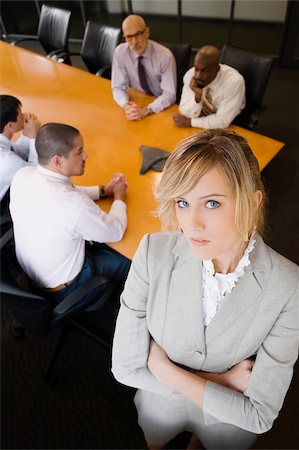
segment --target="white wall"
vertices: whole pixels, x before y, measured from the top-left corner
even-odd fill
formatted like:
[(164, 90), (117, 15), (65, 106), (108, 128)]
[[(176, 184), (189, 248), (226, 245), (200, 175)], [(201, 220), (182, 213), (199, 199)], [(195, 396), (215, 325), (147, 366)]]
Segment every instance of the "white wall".
[(239, 19), (261, 21), (284, 22), (287, 6), (287, 0), (237, 0), (235, 5), (234, 18)]
[(229, 0), (183, 0), (182, 5), (182, 11), (183, 15), (188, 16), (192, 16), (208, 18), (229, 18), (230, 16), (231, 1)]
[[(287, 5), (287, 0), (236, 0), (235, 7), (235, 19), (244, 20), (279, 22), (284, 22)], [(188, 16), (210, 18), (229, 18), (231, 5), (231, 0), (182, 0), (182, 11), (183, 15)], [(154, 14), (177, 15), (177, 0), (133, 0), (132, 3), (134, 13), (139, 14), (147, 13), (148, 14)], [(108, 7), (110, 13), (116, 12), (126, 11), (127, 3), (125, 0), (108, 0)]]

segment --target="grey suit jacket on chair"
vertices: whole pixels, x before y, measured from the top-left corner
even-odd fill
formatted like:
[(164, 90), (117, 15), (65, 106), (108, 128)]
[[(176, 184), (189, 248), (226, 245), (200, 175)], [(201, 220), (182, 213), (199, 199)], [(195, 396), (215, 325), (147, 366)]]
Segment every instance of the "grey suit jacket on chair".
[(212, 320), (205, 329), (203, 324), (202, 307), (202, 262), (191, 255), (190, 245), (181, 233), (159, 233), (144, 236), (134, 258), (121, 300), (121, 307), (117, 322), (113, 346), (112, 369), (115, 378), (124, 384), (166, 396), (173, 392), (172, 388), (159, 382), (147, 368), (148, 349), (151, 336), (163, 348), (172, 361), (192, 369), (210, 372), (223, 372), (244, 359), (257, 355), (247, 390), (242, 394), (210, 381), (206, 383), (202, 407), (206, 425), (217, 422), (229, 423), (255, 433), (262, 433), (270, 429), (281, 408), (293, 374), (293, 366), (298, 356), (299, 326), (299, 267), (268, 247), (259, 236), (250, 257), (251, 264), (246, 268), (244, 277), (240, 278), (235, 288), (228, 294)]

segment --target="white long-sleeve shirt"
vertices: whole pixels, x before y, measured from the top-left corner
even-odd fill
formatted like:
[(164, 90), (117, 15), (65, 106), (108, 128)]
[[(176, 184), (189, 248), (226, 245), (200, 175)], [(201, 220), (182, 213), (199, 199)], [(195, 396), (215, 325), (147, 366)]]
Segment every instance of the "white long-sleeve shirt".
[(1, 133), (0, 136), (0, 202), (8, 190), (11, 184), (14, 175), (19, 169), (27, 165), (36, 165), (38, 161), (38, 158), (35, 147), (35, 139), (29, 139), (27, 136), (21, 135), (17, 141), (13, 142)]
[(220, 128), (224, 128), (230, 125), (234, 119), (241, 111), (244, 107), (246, 103), (245, 96), (245, 84), (243, 76), (235, 69), (227, 65), (220, 64), (220, 68), (214, 80), (204, 88), (205, 91), (208, 87), (213, 104), (217, 109), (216, 113), (203, 117), (199, 117), (202, 109), (202, 102), (197, 103), (195, 99), (195, 94), (190, 87), (190, 83), (194, 73), (194, 67), (188, 70), (184, 77), (184, 85), (180, 102), (179, 107), (180, 112), (185, 116), (191, 119), (191, 126), (207, 129)]
[[(153, 94), (157, 98), (149, 105), (154, 113), (160, 112), (174, 103), (176, 99), (176, 64), (175, 59), (171, 51), (167, 48), (156, 42), (149, 40), (147, 48), (143, 54), (143, 63), (147, 76), (148, 84)], [(130, 48), (127, 43), (122, 43), (116, 49), (114, 55), (112, 67), (112, 90), (114, 100), (123, 108), (129, 99), (128, 90), (129, 86), (139, 91), (144, 92), (139, 80), (138, 71), (138, 59), (139, 55)]]
[(85, 256), (85, 240), (103, 243), (120, 241), (127, 227), (126, 204), (120, 200), (114, 201), (108, 214), (101, 210), (93, 201), (99, 198), (99, 186), (81, 187), (74, 187), (69, 178), (40, 166), (36, 167), (26, 167), (18, 171), (13, 180), (10, 193), (10, 209), (13, 222), (17, 257), (22, 268), (38, 286), (50, 288), (68, 282), (77, 276), (83, 267)]

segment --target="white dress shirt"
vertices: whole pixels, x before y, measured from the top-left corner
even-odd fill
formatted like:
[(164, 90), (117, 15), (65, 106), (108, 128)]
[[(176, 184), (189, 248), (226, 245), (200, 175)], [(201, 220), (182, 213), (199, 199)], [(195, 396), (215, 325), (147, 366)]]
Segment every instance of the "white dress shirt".
[(184, 85), (180, 102), (179, 107), (180, 112), (185, 116), (191, 119), (191, 126), (207, 129), (220, 128), (224, 128), (230, 125), (234, 119), (241, 111), (244, 107), (246, 103), (245, 94), (245, 84), (243, 76), (235, 69), (227, 65), (220, 64), (220, 68), (214, 80), (203, 89), (209, 88), (209, 92), (213, 103), (217, 110), (215, 114), (211, 114), (204, 117), (200, 117), (202, 106), (201, 102), (197, 103), (195, 99), (195, 94), (190, 87), (190, 83), (194, 73), (194, 67), (188, 70), (184, 76)]
[(38, 158), (35, 147), (35, 139), (29, 139), (27, 136), (21, 135), (18, 141), (12, 142), (5, 136), (1, 132), (0, 137), (0, 202), (8, 190), (11, 184), (13, 177), (18, 170), (26, 165), (37, 165)]
[[(148, 84), (151, 91), (157, 98), (149, 105), (154, 113), (160, 112), (174, 103), (176, 99), (176, 63), (172, 52), (167, 48), (156, 42), (149, 40), (148, 45), (145, 51), (142, 55), (143, 59), (142, 61), (147, 77)], [(131, 49), (126, 42), (117, 46), (114, 53), (112, 68), (112, 90), (114, 100), (123, 108), (129, 99), (128, 90), (129, 86), (139, 91), (144, 92), (139, 80), (138, 71), (138, 59), (139, 55)]]
[(36, 167), (26, 167), (17, 172), (13, 180), (10, 193), (10, 209), (13, 222), (17, 257), (22, 268), (38, 286), (50, 288), (68, 282), (77, 276), (83, 267), (85, 256), (85, 240), (102, 243), (119, 241), (122, 237), (127, 226), (126, 205), (122, 200), (115, 200), (112, 205), (108, 214), (101, 210), (92, 199), (99, 199), (99, 187), (74, 187), (69, 178), (40, 166)]

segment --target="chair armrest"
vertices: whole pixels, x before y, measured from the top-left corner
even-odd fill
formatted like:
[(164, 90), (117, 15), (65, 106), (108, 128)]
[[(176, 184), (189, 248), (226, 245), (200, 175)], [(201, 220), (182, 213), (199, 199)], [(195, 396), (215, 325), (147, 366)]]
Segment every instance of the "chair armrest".
[(256, 126), (258, 124), (259, 118), (262, 113), (268, 109), (269, 108), (265, 105), (262, 106), (253, 111), (248, 120), (248, 128), (251, 130), (253, 130)]
[(38, 41), (37, 37), (28, 37), (26, 38), (21, 38), (13, 40), (9, 40), (9, 42), (10, 44), (15, 46), (16, 45), (20, 43), (20, 42), (29, 41)]
[(51, 57), (53, 56), (51, 55), (57, 55), (57, 57), (62, 58), (68, 57), (71, 56), (80, 56), (82, 55), (78, 52), (71, 52), (67, 51), (64, 49), (58, 49), (53, 51), (46, 56)]
[(9, 213), (8, 212), (1, 215), (0, 216), (0, 225), (3, 225), (7, 223), (11, 222), (11, 217)]
[(13, 230), (11, 226), (0, 238), (0, 249), (2, 250), (7, 244), (9, 242), (13, 239)]
[[(94, 276), (83, 284), (78, 286), (78, 288), (69, 295), (62, 301), (57, 305), (53, 311), (53, 326), (56, 326), (60, 318), (64, 320), (66, 316), (72, 316), (77, 313), (81, 311), (86, 309), (94, 303), (96, 302), (98, 303), (101, 299), (102, 305), (106, 302), (113, 291), (114, 290), (114, 286), (109, 280), (106, 276), (98, 274)], [(94, 290), (104, 284), (108, 284), (108, 287), (100, 297), (101, 298), (95, 298), (91, 296), (84, 298), (90, 293)]]
[(58, 49), (60, 50), (55, 50), (51, 52), (46, 57), (61, 63), (65, 63), (69, 65), (73, 65), (71, 63), (70, 56), (76, 56), (74, 55), (81, 56), (81, 54), (76, 52), (69, 52), (64, 49)]
[(95, 75), (101, 77), (106, 78), (108, 76), (109, 80), (111, 77), (111, 65), (106, 65), (98, 70)]
[(46, 55), (47, 58), (60, 62), (64, 62), (66, 58), (68, 58), (69, 53), (64, 50), (66, 49), (56, 49), (58, 50), (54, 50)]

